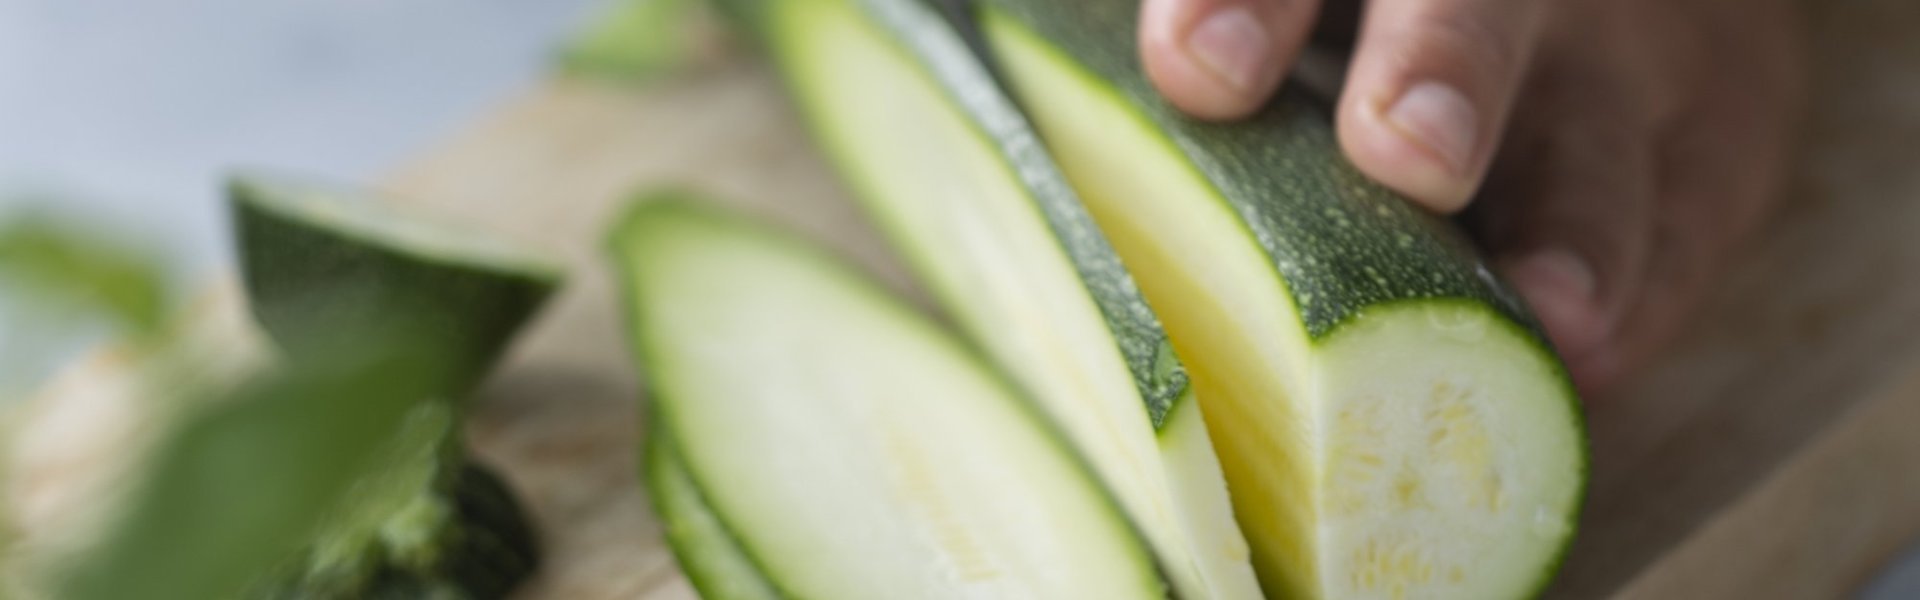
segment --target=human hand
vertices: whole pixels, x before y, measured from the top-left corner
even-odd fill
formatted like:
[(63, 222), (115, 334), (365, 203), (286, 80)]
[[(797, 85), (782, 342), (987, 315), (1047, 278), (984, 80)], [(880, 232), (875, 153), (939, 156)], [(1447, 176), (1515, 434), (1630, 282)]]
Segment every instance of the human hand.
[[(1373, 0), (1367, 4), (1336, 118), (1341, 147), (1362, 172), (1436, 212), (1454, 213), (1475, 202), (1467, 217), (1505, 276), (1529, 301), (1583, 390), (1599, 390), (1654, 352), (1680, 325), (1713, 282), (1739, 240), (1759, 223), (1779, 192), (1804, 78), (1796, 8), (1785, 0)], [(1257, 110), (1285, 76), (1316, 21), (1322, 0), (1145, 0), (1139, 33), (1145, 71), (1171, 104), (1201, 119), (1232, 119)]]

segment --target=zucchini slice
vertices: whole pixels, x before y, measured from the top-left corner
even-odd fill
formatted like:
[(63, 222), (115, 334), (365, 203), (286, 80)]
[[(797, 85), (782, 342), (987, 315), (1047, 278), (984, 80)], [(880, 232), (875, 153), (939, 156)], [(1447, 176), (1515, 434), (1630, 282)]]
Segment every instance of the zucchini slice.
[(643, 473), (655, 511), (663, 523), (666, 539), (676, 555), (682, 569), (704, 600), (776, 600), (782, 597), (739, 545), (735, 535), (724, 526), (714, 514), (682, 464), (668, 432), (663, 427), (651, 427), (644, 442)]
[(509, 342), (559, 284), (562, 270), (542, 253), (400, 211), (363, 192), (282, 175), (251, 173), (231, 178), (228, 189), (245, 290), (254, 316), (287, 362), (343, 351), (357, 333), (392, 334), (450, 366), (433, 396), (411, 410), (404, 429), (385, 451), (388, 468), (354, 483), (344, 504), (335, 508), (302, 556), (264, 583), (256, 595), (271, 598), (503, 598), (537, 566), (537, 539), (509, 489), (490, 471), (466, 458), (459, 425), (465, 393), (478, 384)]
[(713, 514), (782, 595), (804, 598), (1154, 598), (1163, 594), (1154, 566), (1129, 525), (1071, 451), (1008, 386), (953, 338), (865, 279), (805, 245), (671, 198), (642, 201), (618, 226), (611, 243), (628, 295), (628, 314), (653, 395), (655, 420), (669, 433), (693, 486), (703, 493)]
[(1210, 124), (1183, 118), (1157, 97), (1139, 68), (1134, 35), (1139, 6), (1133, 0), (989, 0), (978, 15), (984, 36), (1016, 95), (1164, 322), (1195, 383), (1262, 586), (1270, 596), (1297, 598), (1514, 598), (1538, 592), (1554, 571), (1573, 533), (1586, 476), (1586, 447), (1577, 400), (1562, 367), (1520, 302), (1503, 288), (1456, 230), (1368, 181), (1343, 161), (1321, 108), (1295, 91), (1285, 91), (1260, 114), (1242, 123)]
[[(407, 334), (421, 336), (424, 348), (447, 354), (456, 378), (476, 385), (507, 344), (560, 284), (562, 269), (545, 254), (467, 229), (411, 214), (360, 191), (281, 174), (250, 172), (232, 176), (227, 187), (244, 285), (257, 321), (283, 350), (293, 357), (339, 342), (328, 333), (339, 330), (405, 329)], [(469, 388), (461, 388), (449, 395), (462, 397)]]
[(1197, 402), (1193, 402), (1184, 369), (1132, 278), (1012, 101), (953, 27), (918, 0), (745, 0), (760, 32), (815, 133), (863, 204), (967, 337), (1057, 423), (1144, 534), (1178, 596), (1191, 599), (1260, 597), (1246, 545), (1235, 523), (1223, 478)]

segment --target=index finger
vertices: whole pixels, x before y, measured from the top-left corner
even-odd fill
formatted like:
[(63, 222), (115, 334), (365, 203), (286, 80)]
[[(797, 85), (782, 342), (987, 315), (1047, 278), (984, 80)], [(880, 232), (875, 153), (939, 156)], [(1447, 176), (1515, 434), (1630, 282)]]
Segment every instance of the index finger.
[(1149, 79), (1168, 101), (1186, 113), (1205, 119), (1230, 119), (1248, 115), (1263, 105), (1280, 83), (1308, 37), (1320, 7), (1320, 0), (1147, 0), (1142, 4), (1138, 34), (1142, 62)]

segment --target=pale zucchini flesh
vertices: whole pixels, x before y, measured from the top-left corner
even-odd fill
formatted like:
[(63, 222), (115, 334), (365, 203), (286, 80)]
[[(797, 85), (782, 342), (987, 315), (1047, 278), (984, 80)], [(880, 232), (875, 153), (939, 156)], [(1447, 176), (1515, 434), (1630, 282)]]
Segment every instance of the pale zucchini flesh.
[(1310, 598), (1513, 598), (1538, 593), (1571, 539), (1585, 480), (1585, 446), (1576, 399), (1562, 369), (1524, 311), (1449, 227), (1367, 182), (1340, 159), (1325, 117), (1311, 102), (1289, 92), (1249, 122), (1213, 126), (1185, 119), (1157, 99), (1139, 71), (1131, 35), (1138, 6), (1127, 0), (1093, 0), (1065, 5), (1039, 0), (991, 0), (981, 20), (995, 58), (1049, 146), (1155, 307), (1191, 373), (1263, 586), (1271, 596)]
[(734, 533), (728, 530), (708, 506), (706, 500), (682, 464), (669, 433), (662, 427), (649, 427), (642, 459), (644, 475), (655, 513), (662, 522), (666, 540), (673, 549), (681, 568), (704, 600), (777, 600), (783, 597), (740, 546)]
[(970, 339), (1059, 424), (1152, 544), (1161, 567), (1178, 596), (1187, 598), (1257, 598), (1259, 591), (1198, 406), (1190, 398), (1185, 371), (1134, 282), (1018, 110), (951, 26), (916, 0), (777, 1), (759, 2), (760, 29), (816, 133), (871, 215)]
[(654, 394), (654, 418), (670, 435), (692, 487), (700, 491), (720, 527), (734, 533), (743, 554), (786, 596), (800, 598), (963, 598), (1008, 597), (1116, 599), (1161, 597), (1162, 590), (1152, 562), (1128, 523), (1058, 435), (992, 371), (929, 320), (833, 260), (780, 235), (672, 199), (642, 203), (619, 227), (611, 247), (625, 279), (636, 346)]

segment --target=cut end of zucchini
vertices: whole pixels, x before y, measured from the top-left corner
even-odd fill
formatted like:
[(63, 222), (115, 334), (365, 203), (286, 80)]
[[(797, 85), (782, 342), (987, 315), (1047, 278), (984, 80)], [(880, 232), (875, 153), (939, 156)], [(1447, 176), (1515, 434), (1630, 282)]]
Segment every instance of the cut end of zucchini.
[(1575, 527), (1585, 469), (1578, 424), (1559, 399), (1571, 396), (1560, 368), (1531, 335), (1481, 305), (1461, 303), (1404, 303), (1379, 307), (1335, 330), (1325, 341), (1316, 366), (1324, 448), (1318, 549), (1324, 598), (1518, 598), (1539, 591)]

